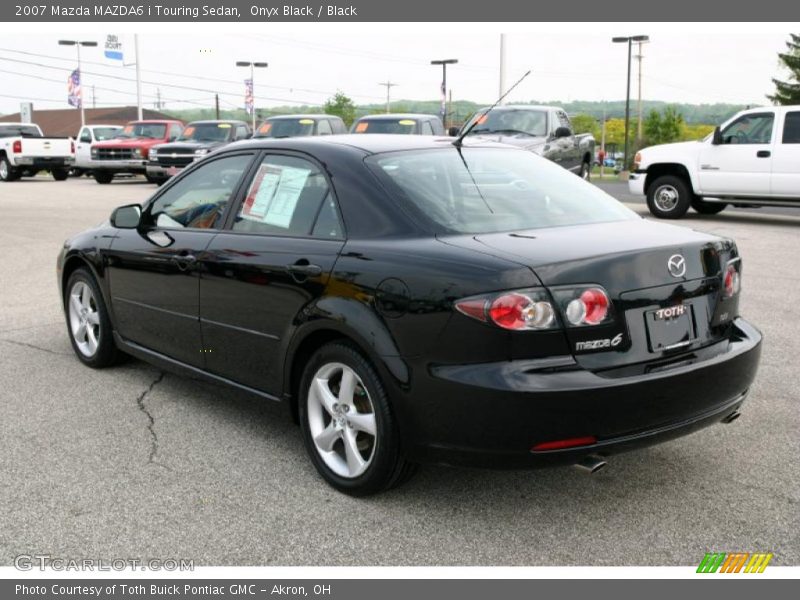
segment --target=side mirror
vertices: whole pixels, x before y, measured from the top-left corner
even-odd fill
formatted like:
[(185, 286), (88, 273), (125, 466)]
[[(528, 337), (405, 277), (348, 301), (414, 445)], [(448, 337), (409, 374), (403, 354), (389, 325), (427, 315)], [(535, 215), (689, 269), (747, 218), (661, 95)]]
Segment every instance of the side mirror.
[(723, 137), (721, 131), (721, 129), (718, 125), (714, 130), (711, 143), (714, 145), (723, 145)]
[(137, 204), (131, 204), (118, 207), (111, 213), (110, 222), (113, 227), (123, 229), (135, 229), (139, 226), (141, 219), (141, 206)]
[(455, 126), (451, 126), (448, 130), (448, 135), (452, 137), (457, 137), (459, 134), (461, 129), (459, 127)]
[(555, 138), (559, 138), (568, 137), (572, 135), (572, 133), (570, 129), (566, 127), (562, 126), (559, 126), (555, 131)]

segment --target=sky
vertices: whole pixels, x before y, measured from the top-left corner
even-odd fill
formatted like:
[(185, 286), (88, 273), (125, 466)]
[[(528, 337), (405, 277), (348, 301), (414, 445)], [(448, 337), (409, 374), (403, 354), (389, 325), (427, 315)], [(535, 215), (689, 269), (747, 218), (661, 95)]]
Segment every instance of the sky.
[[(386, 88), (379, 83), (392, 81), (392, 99), (438, 99), (442, 68), (430, 65), (430, 60), (456, 58), (460, 62), (448, 68), (448, 86), (455, 98), (492, 104), (499, 90), (500, 26), (473, 24), (466, 33), (454, 24), (442, 24), (435, 30), (410, 24), (364, 25), (344, 32), (332, 25), (324, 29), (264, 28), (210, 24), (184, 27), (191, 34), (168, 33), (181, 25), (141, 29), (138, 35), (144, 107), (155, 108), (159, 93), (165, 109), (214, 107), (214, 92), (218, 92), (222, 109), (242, 106), (247, 69), (234, 67), (237, 60), (269, 62), (268, 68), (255, 71), (256, 104), (260, 107), (322, 103), (339, 89), (359, 104), (385, 102)], [(751, 27), (730, 32), (728, 24), (688, 27), (678, 24), (596, 24), (542, 24), (528, 31), (516, 29), (506, 34), (506, 82), (509, 86), (530, 68), (532, 74), (509, 95), (507, 102), (537, 100), (617, 100), (625, 98), (626, 45), (610, 43), (612, 35), (650, 34), (651, 42), (643, 46), (643, 98), (670, 102), (766, 104), (765, 95), (773, 91), (772, 76), (784, 77), (777, 59), (793, 26)], [(0, 25), (0, 114), (17, 112), (21, 101), (32, 99), (35, 108), (67, 108), (66, 79), (77, 63), (75, 48), (57, 45), (61, 35), (43, 28), (21, 34)], [(120, 34), (127, 63), (134, 63), (132, 32), (112, 31), (113, 25), (98, 25), (98, 29), (66, 33), (66, 37), (100, 41), (100, 47), (82, 50), (85, 106), (96, 105), (135, 105), (135, 68), (104, 59), (102, 45), (108, 33)], [(637, 95), (637, 60), (632, 67), (632, 99)]]

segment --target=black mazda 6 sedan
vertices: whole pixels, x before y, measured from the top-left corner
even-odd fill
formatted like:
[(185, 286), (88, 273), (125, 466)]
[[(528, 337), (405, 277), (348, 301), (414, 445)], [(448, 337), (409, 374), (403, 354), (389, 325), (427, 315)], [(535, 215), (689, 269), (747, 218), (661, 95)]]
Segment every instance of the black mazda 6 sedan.
[(762, 335), (738, 315), (742, 263), (734, 241), (643, 219), (600, 190), (530, 152), (480, 141), (453, 144), (453, 138), (373, 135), (236, 142), (194, 164), (155, 193), (145, 204), (118, 207), (107, 223), (69, 239), (58, 258), (58, 273), (69, 336), (77, 357), (89, 367), (108, 367), (124, 353), (172, 370), (241, 388), (270, 400), (285, 401), (300, 424), (309, 456), (322, 477), (339, 490), (356, 496), (377, 492), (404, 481), (419, 463), (512, 468), (581, 463), (594, 470), (612, 453), (665, 441), (711, 424), (735, 420), (756, 374)]

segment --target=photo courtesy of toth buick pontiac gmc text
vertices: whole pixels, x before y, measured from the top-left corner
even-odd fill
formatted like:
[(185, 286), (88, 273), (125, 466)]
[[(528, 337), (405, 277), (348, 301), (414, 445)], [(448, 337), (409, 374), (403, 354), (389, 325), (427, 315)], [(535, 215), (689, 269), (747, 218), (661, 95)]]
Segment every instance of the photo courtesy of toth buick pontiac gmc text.
[(76, 355), (87, 367), (108, 367), (124, 353), (167, 369), (235, 387), (288, 405), (299, 425), (312, 463), (329, 485), (357, 496), (379, 492), (405, 481), (420, 463), (500, 468), (577, 464), (596, 471), (615, 453), (666, 441), (737, 417), (758, 370), (762, 334), (738, 314), (743, 262), (733, 240), (643, 219), (600, 190), (536, 154), (475, 137), (459, 140), (426, 136), (346, 135), (238, 141), (190, 165), (143, 204), (116, 208), (108, 222), (67, 240), (57, 260), (68, 333)]

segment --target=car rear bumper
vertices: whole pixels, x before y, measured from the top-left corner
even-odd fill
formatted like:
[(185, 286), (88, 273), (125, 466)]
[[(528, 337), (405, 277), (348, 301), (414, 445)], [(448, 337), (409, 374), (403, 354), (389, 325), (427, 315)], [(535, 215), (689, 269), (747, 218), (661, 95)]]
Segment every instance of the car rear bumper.
[(19, 167), (40, 169), (57, 168), (68, 168), (72, 166), (74, 162), (74, 158), (70, 157), (41, 157), (19, 156), (15, 158), (15, 164)]
[[(575, 365), (555, 366), (554, 361), (515, 361), (477, 365), (430, 367), (397, 411), (411, 432), (405, 443), (409, 457), (414, 461), (493, 468), (527, 468), (574, 463), (591, 454), (613, 454), (670, 440), (723, 420), (736, 412), (746, 397), (757, 372), (761, 347), (761, 333), (746, 321), (737, 318), (730, 339), (715, 345), (692, 362), (691, 353), (675, 368), (648, 371), (646, 364), (639, 375), (621, 376), (590, 372)], [(597, 441), (568, 449), (532, 451), (536, 444), (590, 436)]]
[(644, 186), (645, 186), (646, 174), (645, 172), (632, 172), (629, 176), (628, 182), (629, 192), (635, 195), (644, 195), (645, 191)]

